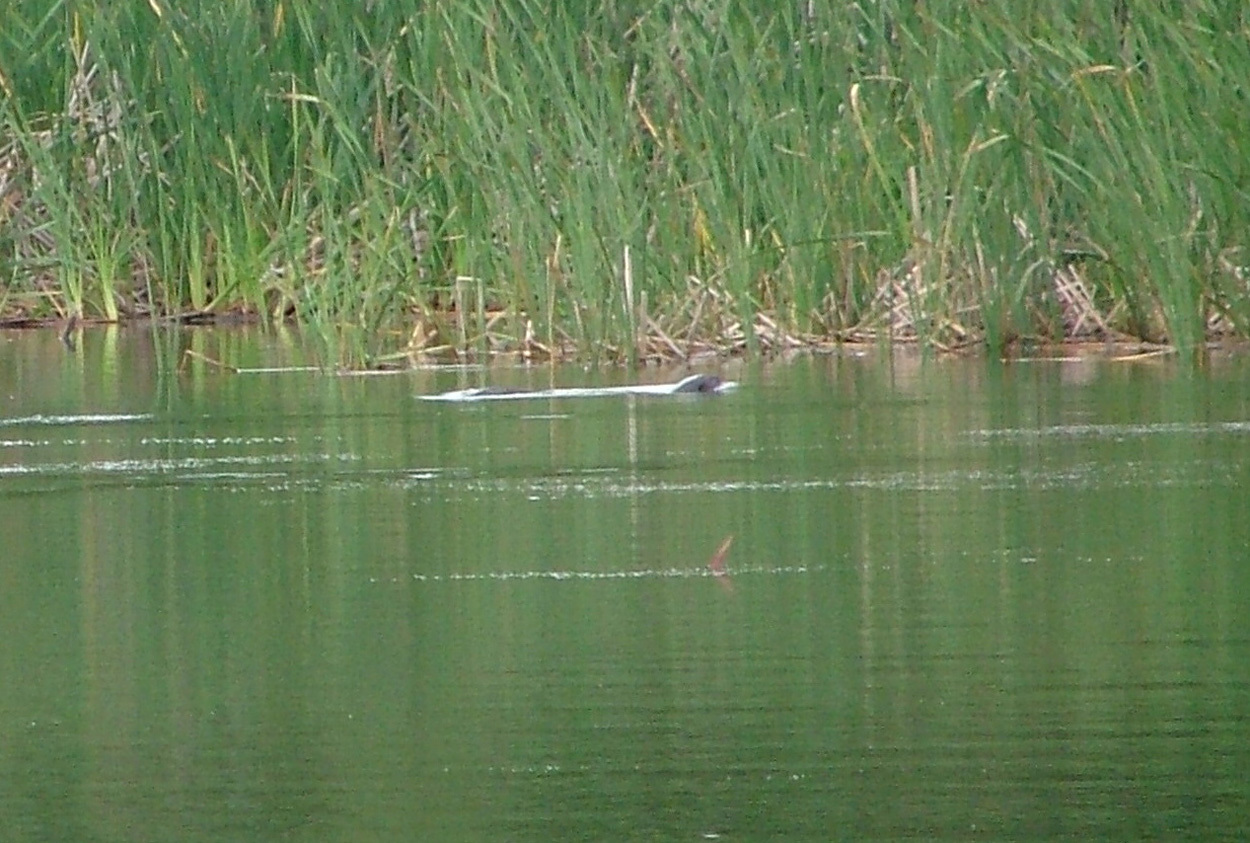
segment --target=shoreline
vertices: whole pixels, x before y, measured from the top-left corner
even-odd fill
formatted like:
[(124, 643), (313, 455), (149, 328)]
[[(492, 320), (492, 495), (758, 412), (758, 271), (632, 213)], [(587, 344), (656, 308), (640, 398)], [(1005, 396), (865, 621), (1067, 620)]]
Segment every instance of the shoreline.
[[(883, 339), (792, 338), (775, 348), (764, 343), (752, 351), (742, 341), (718, 343), (710, 339), (692, 340), (684, 351), (653, 338), (643, 338), (671, 353), (651, 353), (628, 357), (609, 347), (592, 360), (570, 344), (554, 353), (545, 346), (505, 345), (484, 350), (473, 345), (463, 349), (448, 345), (401, 349), (389, 352), (358, 367), (327, 366), (343, 374), (379, 374), (429, 368), (440, 369), (456, 367), (485, 368), (512, 363), (524, 366), (595, 364), (605, 368), (633, 367), (661, 369), (680, 366), (702, 366), (728, 362), (771, 362), (810, 356), (860, 356), (881, 351), (916, 356), (983, 358), (1008, 363), (1053, 362), (1077, 362), (1099, 359), (1124, 362), (1186, 357), (1185, 350), (1167, 343), (1150, 342), (1123, 335), (1103, 338), (1024, 339), (1008, 345), (1004, 354), (994, 354), (982, 338), (954, 347), (943, 347), (915, 338), (888, 337)], [(131, 331), (186, 328), (200, 330), (272, 329), (272, 325), (256, 315), (234, 313), (217, 315), (197, 313), (183, 317), (159, 318), (141, 317), (113, 322), (101, 319), (67, 320), (60, 318), (0, 318), (0, 334), (55, 331), (69, 351), (75, 349), (82, 332), (105, 330)], [(1234, 355), (1250, 352), (1250, 340), (1228, 335), (1213, 335), (1190, 352), (1200, 358), (1212, 355)], [(219, 368), (243, 372), (225, 363), (205, 357), (204, 361)], [(305, 328), (291, 320), (282, 327), (299, 331)]]

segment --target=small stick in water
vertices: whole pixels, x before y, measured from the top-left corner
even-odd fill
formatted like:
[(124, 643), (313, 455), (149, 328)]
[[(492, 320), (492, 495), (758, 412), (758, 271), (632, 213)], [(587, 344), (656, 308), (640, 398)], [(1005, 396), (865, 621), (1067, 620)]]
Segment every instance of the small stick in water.
[(212, 366), (231, 372), (238, 373), (238, 368), (219, 361), (208, 356), (190, 349), (187, 349), (183, 351), (184, 357), (189, 357), (201, 360)]
[(728, 573), (726, 565), (726, 560), (728, 553), (733, 541), (733, 535), (731, 534), (724, 539), (720, 546), (710, 559), (707, 565), (715, 577), (727, 577)]
[(75, 339), (74, 334), (78, 326), (78, 320), (77, 313), (71, 313), (66, 321), (60, 336), (62, 342), (68, 351), (75, 351)]

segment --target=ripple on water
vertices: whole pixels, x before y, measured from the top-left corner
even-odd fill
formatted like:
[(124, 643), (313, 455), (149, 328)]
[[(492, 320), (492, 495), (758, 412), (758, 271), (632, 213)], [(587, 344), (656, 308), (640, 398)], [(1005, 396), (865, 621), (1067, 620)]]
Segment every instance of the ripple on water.
[[(727, 582), (730, 577), (716, 573), (704, 566), (698, 567), (612, 570), (533, 570), (511, 571), (459, 572), (439, 574), (414, 573), (408, 576), (370, 577), (368, 582), (397, 584), (403, 582), (438, 583), (473, 582), (544, 581), (562, 582), (611, 581), (649, 579), (687, 579), (708, 578)], [(731, 577), (756, 575), (802, 575), (826, 570), (824, 564), (810, 565), (748, 566), (735, 567)]]
[(1240, 484), (1237, 466), (1214, 460), (1191, 461), (1180, 465), (1160, 465), (1127, 460), (1111, 464), (1091, 461), (1046, 468), (963, 468), (940, 471), (910, 471), (875, 474), (857, 473), (836, 477), (670, 481), (643, 476), (631, 476), (625, 471), (606, 474), (600, 471), (554, 477), (464, 477), (463, 472), (417, 477), (406, 473), (395, 481), (408, 488), (420, 487), (440, 496), (520, 495), (530, 500), (555, 500), (569, 498), (631, 498), (643, 495), (796, 493), (826, 490), (857, 490), (901, 492), (936, 492), (1126, 488), (1142, 487), (1230, 486)]
[(1198, 436), (1216, 434), (1250, 434), (1250, 421), (1233, 421), (1229, 422), (1201, 423), (1115, 424), (1088, 424), (1060, 425), (1032, 428), (981, 429), (969, 431), (965, 434), (968, 438), (984, 440), (1012, 440), (1054, 438), (1101, 438), (1119, 440), (1123, 439), (1170, 435)]
[(50, 415), (36, 414), (29, 416), (10, 418), (0, 418), (0, 427), (30, 425), (56, 426), (75, 425), (95, 425), (124, 423), (140, 421), (148, 421), (154, 418), (152, 414), (88, 414)]
[[(207, 484), (253, 490), (257, 484), (300, 485), (299, 466), (358, 462), (358, 454), (337, 452), (319, 437), (304, 440), (287, 434), (214, 436), (198, 434), (184, 435), (152, 434), (142, 430), (147, 435), (93, 433), (91, 428), (151, 422), (157, 417), (148, 413), (91, 413), (83, 414), (38, 414), (0, 419), (0, 429), (8, 429), (19, 435), (0, 438), (0, 450), (21, 455), (0, 467), (0, 477), (57, 478), (107, 478), (106, 483), (174, 482), (179, 485)], [(315, 485), (324, 487), (327, 481), (319, 478)]]

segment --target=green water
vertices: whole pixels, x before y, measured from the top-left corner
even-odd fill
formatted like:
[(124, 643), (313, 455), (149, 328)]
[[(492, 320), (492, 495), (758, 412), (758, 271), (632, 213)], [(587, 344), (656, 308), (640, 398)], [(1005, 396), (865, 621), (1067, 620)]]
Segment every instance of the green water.
[[(507, 369), (339, 378), (309, 373), (228, 373), (180, 354), (187, 347), (243, 367), (300, 363), (298, 345), (239, 333), (144, 334), (89, 334), (71, 355), (49, 334), (0, 336), (0, 822), (10, 841), (809, 840), (1242, 839), (1250, 821), (1250, 361), (1227, 358), (1196, 371), (1173, 360), (1061, 362), (918, 361), (875, 354), (726, 369), (742, 389), (713, 399), (619, 398), (467, 405), (420, 403), (412, 395), (487, 383), (534, 386), (619, 383), (620, 373)], [(728, 536), (727, 576), (714, 576), (707, 562)]]

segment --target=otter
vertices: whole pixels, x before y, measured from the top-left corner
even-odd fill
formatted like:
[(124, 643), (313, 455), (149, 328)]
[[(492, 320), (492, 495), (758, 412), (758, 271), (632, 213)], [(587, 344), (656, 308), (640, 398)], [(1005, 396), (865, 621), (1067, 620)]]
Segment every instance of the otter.
[(691, 393), (714, 394), (721, 390), (723, 383), (720, 377), (713, 375), (700, 375), (696, 374), (687, 377), (676, 384), (672, 391), (675, 394), (687, 394)]
[(631, 385), (612, 387), (577, 387), (534, 390), (496, 386), (462, 389), (434, 395), (417, 396), (425, 400), (454, 401), (474, 401), (520, 399), (543, 399), (608, 396), (613, 395), (718, 395), (736, 388), (736, 383), (723, 380), (715, 375), (695, 374), (686, 377), (676, 383)]

